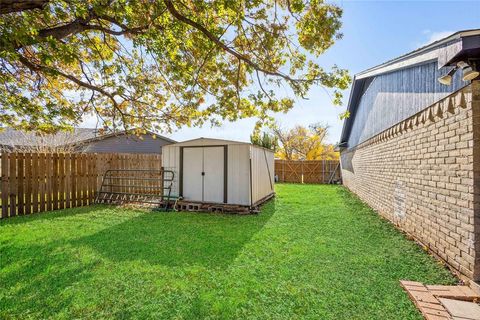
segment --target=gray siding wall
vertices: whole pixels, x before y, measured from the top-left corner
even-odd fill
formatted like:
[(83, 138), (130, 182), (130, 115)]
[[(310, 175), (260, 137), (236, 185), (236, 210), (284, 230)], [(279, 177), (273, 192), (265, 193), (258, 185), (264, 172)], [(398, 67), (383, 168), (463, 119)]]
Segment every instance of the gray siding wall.
[(96, 141), (93, 141), (81, 147), (82, 152), (95, 153), (155, 153), (160, 154), (162, 146), (173, 143), (158, 137), (154, 139), (149, 135), (144, 135), (143, 140), (133, 135), (118, 135), (120, 136), (115, 136)]
[(374, 77), (365, 90), (359, 102), (355, 113), (352, 127), (348, 140), (348, 149), (353, 147), (413, 115), (453, 92), (463, 87), (469, 83), (461, 80), (462, 71), (457, 71), (450, 86), (446, 86), (439, 83), (437, 78), (447, 73), (447, 70), (438, 70), (436, 61), (423, 64)]

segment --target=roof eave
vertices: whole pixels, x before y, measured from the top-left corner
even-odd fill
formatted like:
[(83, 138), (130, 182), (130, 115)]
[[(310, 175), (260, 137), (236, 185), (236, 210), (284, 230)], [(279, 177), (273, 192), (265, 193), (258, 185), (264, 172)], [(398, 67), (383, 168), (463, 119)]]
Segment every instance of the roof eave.
[(349, 113), (349, 117), (345, 119), (341, 134), (340, 140), (340, 144), (345, 143), (347, 142), (344, 140), (347, 128), (346, 123), (350, 121), (349, 118), (350, 120), (351, 113), (352, 99), (356, 82), (356, 75), (355, 75), (352, 81), (352, 87), (350, 91), (349, 98), (347, 106), (347, 112)]
[[(364, 84), (363, 80), (370, 79), (381, 74), (392, 72), (428, 62), (437, 60), (440, 68), (451, 64), (456, 61), (458, 57), (462, 55), (463, 49), (471, 50), (472, 42), (474, 46), (480, 43), (480, 29), (476, 29), (457, 32), (450, 36), (418, 49), (414, 51), (375, 67), (366, 70), (355, 75), (353, 81), (347, 108), (351, 116), (345, 120), (342, 130), (340, 142), (345, 143), (348, 148), (347, 142), (350, 132), (353, 119), (357, 108), (356, 97), (362, 89)], [(471, 41), (468, 43), (464, 40)]]
[[(448, 61), (462, 49), (462, 39), (473, 36), (480, 36), (480, 29), (473, 29), (471, 30), (459, 31), (450, 36), (427, 45), (401, 56), (361, 72), (356, 75), (357, 79), (365, 78), (415, 65), (415, 64), (424, 63), (430, 60), (439, 59), (441, 66), (445, 65)], [(435, 51), (439, 49), (443, 49), (444, 53), (439, 54)], [(426, 53), (431, 53), (430, 55), (426, 55)]]

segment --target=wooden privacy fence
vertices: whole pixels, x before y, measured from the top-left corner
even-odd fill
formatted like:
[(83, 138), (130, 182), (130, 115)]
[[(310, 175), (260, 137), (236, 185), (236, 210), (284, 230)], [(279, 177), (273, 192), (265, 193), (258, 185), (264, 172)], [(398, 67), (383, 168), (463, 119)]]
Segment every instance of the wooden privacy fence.
[(302, 183), (322, 184), (326, 184), (330, 182), (330, 180), (336, 181), (340, 180), (341, 175), (338, 160), (304, 160), (306, 161), (298, 160), (275, 160), (275, 175), (279, 182)]
[(89, 205), (93, 203), (96, 193), (100, 186), (104, 172), (109, 169), (161, 169), (161, 156), (154, 154), (103, 154), (75, 153), (2, 153), (0, 163), (1, 185), (0, 191), (1, 209), (1, 218), (67, 208)]

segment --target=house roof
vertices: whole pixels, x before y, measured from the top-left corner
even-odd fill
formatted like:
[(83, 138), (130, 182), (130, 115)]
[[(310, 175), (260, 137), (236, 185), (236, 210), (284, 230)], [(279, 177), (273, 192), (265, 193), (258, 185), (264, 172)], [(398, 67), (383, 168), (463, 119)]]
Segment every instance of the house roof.
[(471, 29), (457, 32), (449, 36), (422, 47), (396, 58), (358, 73), (354, 77), (350, 94), (347, 109), (351, 116), (344, 121), (340, 142), (340, 146), (345, 145), (348, 139), (359, 101), (366, 87), (367, 87), (375, 76), (388, 73), (418, 65), (434, 61), (438, 61), (438, 68), (454, 65), (458, 62), (466, 58), (480, 56), (480, 29)]
[[(68, 132), (62, 131), (52, 135), (39, 135), (34, 132), (28, 132), (17, 130), (10, 128), (4, 128), (0, 133), (0, 145), (7, 146), (34, 146), (46, 143), (47, 141), (49, 145), (56, 146), (84, 143), (96, 140), (100, 140), (115, 136), (128, 134), (125, 130), (114, 133), (102, 134), (97, 128), (74, 128), (73, 132)], [(148, 134), (155, 135), (160, 138), (172, 143), (175, 143), (176, 141), (149, 131), (147, 131)]]
[(49, 144), (57, 146), (58, 145), (62, 145), (68, 143), (78, 143), (78, 142), (94, 138), (97, 136), (97, 129), (81, 128), (75, 128), (73, 132), (61, 132), (51, 135), (39, 135), (34, 132), (27, 132), (10, 128), (4, 128), (0, 133), (0, 145), (17, 146), (33, 146), (41, 144), (47, 139), (48, 139)]
[[(128, 134), (128, 131), (123, 130), (121, 131), (114, 132), (110, 133), (107, 133), (101, 134), (97, 131), (95, 136), (90, 138), (86, 139), (79, 140), (79, 142), (86, 143), (95, 140), (100, 140), (105, 139), (111, 137), (123, 135)], [(174, 140), (158, 134), (159, 133), (152, 132), (154, 131), (145, 130), (147, 135), (155, 135), (156, 137), (169, 142), (172, 143), (176, 143), (178, 142)], [(97, 130), (95, 129), (89, 129), (92, 130)]]
[(460, 31), (449, 36), (419, 48), (413, 51), (356, 74), (355, 78), (358, 79), (369, 77), (393, 71), (432, 60), (439, 60), (439, 68), (444, 66), (462, 50), (469, 49), (464, 47), (467, 46), (472, 42), (466, 43), (462, 43), (462, 40), (467, 37), (473, 37), (480, 45), (480, 29), (474, 29), (470, 30)]

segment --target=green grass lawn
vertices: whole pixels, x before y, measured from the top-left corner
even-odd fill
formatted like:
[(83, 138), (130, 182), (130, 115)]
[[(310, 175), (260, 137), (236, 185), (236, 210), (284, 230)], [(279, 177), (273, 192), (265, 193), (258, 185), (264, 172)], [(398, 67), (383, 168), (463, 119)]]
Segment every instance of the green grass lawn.
[(260, 215), (247, 216), (195, 213), (156, 213), (103, 206), (87, 207), (0, 220), (0, 319), (78, 318), (157, 319), (165, 318), (188, 319), (210, 318), (217, 319), (422, 319), (398, 283), (404, 279), (440, 284), (454, 283), (455, 279), (440, 265), (342, 187), (326, 185), (284, 185), (276, 185), (277, 198), (264, 206)]

